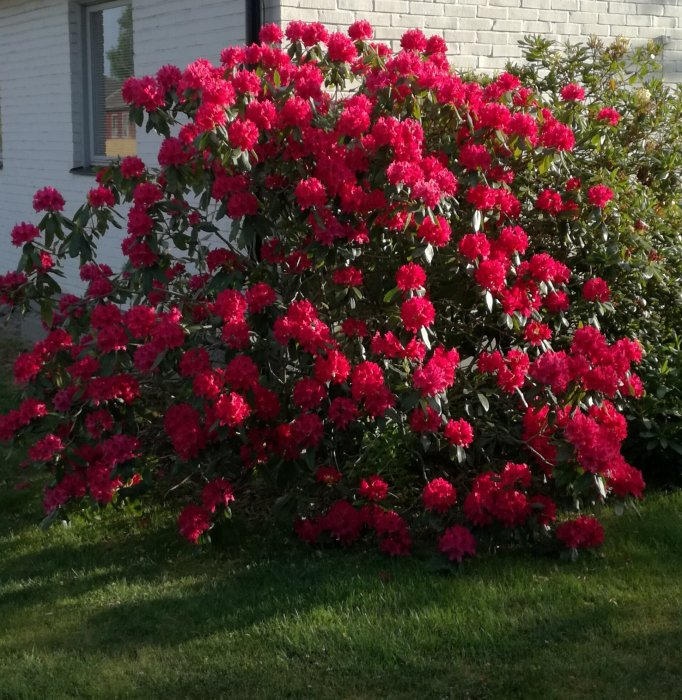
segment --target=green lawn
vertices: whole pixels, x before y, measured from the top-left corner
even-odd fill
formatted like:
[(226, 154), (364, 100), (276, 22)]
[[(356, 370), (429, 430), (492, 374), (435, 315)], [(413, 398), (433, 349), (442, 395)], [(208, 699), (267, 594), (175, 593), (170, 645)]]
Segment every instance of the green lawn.
[(599, 557), (585, 557), (573, 564), (519, 554), (482, 558), (466, 564), (457, 575), (427, 573), (423, 560), (395, 561), (367, 551), (310, 550), (280, 533), (266, 534), (218, 555), (196, 551), (179, 540), (169, 516), (109, 512), (43, 531), (38, 528), (40, 493), (11, 490), (18, 467), (3, 459), (0, 465), (0, 699), (121, 698), (373, 698), (682, 698), (682, 493), (649, 496), (639, 515), (606, 516), (607, 543)]

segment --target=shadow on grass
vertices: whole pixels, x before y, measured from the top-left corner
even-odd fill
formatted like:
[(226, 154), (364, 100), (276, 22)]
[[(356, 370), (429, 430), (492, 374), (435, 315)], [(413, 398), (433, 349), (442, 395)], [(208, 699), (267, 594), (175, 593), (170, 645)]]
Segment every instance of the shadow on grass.
[[(64, 533), (35, 534), (45, 538), (40, 550), (14, 554), (6, 552), (1, 580), (5, 590), (0, 595), (0, 617), (8, 618), (33, 606), (52, 608), (82, 604), (81, 630), (65, 640), (60, 629), (53, 638), (48, 628), (39, 642), (40, 646), (79, 649), (85, 637), (91, 650), (122, 651), (132, 645), (175, 645), (219, 632), (228, 634), (248, 629), (280, 616), (292, 615), (305, 616), (308, 611), (367, 605), (367, 601), (380, 601), (384, 609), (371, 613), (377, 617), (399, 615), (401, 610), (417, 614), (420, 609), (475, 610), (477, 594), (495, 604), (504, 599), (505, 613), (524, 616), (526, 606), (538, 605), (538, 624), (542, 625), (542, 609), (553, 602), (552, 582), (557, 582), (572, 592), (584, 588), (583, 601), (589, 602), (588, 580), (598, 585), (616, 570), (626, 576), (633, 565), (653, 583), (680, 576), (679, 532), (664, 523), (665, 518), (632, 519), (633, 530), (615, 544), (625, 550), (610, 563), (588, 557), (576, 565), (560, 565), (554, 560), (515, 555), (473, 561), (456, 576), (426, 574), (423, 560), (393, 561), (364, 552), (317, 551), (260, 537), (246, 549), (217, 556), (191, 556), (170, 527), (132, 533), (114, 540), (52, 542)], [(595, 599), (585, 620), (590, 625), (609, 625), (614, 610)], [(553, 620), (541, 635), (560, 639), (563, 634), (561, 620)], [(570, 627), (583, 634), (586, 630), (571, 613)], [(529, 628), (514, 632), (520, 638), (539, 637)]]
[[(392, 560), (368, 551), (316, 550), (292, 543), (281, 531), (249, 537), (246, 544), (218, 554), (197, 552), (180, 541), (169, 518), (154, 515), (146, 527), (124, 513), (103, 513), (101, 521), (81, 522), (44, 533), (28, 523), (37, 515), (38, 493), (5, 494), (0, 504), (0, 657), (17, 659), (23, 680), (42, 673), (39, 686), (17, 697), (44, 697), (51, 682), (81, 673), (73, 697), (211, 698), (215, 697), (294, 698), (562, 698), (617, 697), (638, 692), (644, 697), (671, 697), (682, 668), (682, 603), (678, 581), (682, 580), (682, 498), (654, 497), (645, 507), (644, 518), (628, 512), (621, 520), (611, 519), (604, 557), (583, 557), (573, 565), (524, 554), (501, 555), (469, 562), (455, 576), (426, 573), (423, 559)], [(122, 668), (136, 668), (136, 675), (121, 675), (120, 686), (98, 689), (89, 674), (120, 673)]]

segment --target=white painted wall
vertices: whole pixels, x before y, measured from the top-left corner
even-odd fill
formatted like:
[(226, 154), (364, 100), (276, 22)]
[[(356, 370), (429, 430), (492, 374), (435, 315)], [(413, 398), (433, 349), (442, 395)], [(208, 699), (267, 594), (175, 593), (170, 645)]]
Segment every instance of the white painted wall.
[[(0, 171), (0, 273), (15, 267), (20, 252), (10, 243), (10, 229), (20, 220), (37, 221), (39, 216), (32, 211), (32, 195), (40, 187), (51, 185), (59, 188), (67, 202), (65, 213), (71, 213), (84, 201), (86, 193), (95, 184), (94, 177), (68, 173), (76, 164), (74, 156), (74, 117), (78, 120), (78, 111), (73, 108), (80, 96), (72, 88), (72, 56), (79, 51), (77, 3), (70, 0), (0, 0), (0, 105), (3, 133), (3, 167)], [(205, 57), (217, 62), (222, 47), (244, 42), (244, 0), (133, 0), (134, 50), (135, 71), (137, 75), (153, 73), (164, 63), (173, 63), (182, 67), (199, 57)], [(120, 242), (123, 234), (113, 229), (100, 243), (101, 259), (115, 266), (121, 261)], [(138, 154), (148, 163), (154, 162), (158, 140), (138, 130)], [(78, 293), (83, 288), (73, 267), (63, 290)]]

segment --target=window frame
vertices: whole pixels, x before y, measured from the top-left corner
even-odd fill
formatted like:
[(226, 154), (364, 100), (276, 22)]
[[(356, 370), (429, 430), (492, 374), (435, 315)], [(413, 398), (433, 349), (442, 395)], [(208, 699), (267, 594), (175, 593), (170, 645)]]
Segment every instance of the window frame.
[[(83, 71), (82, 79), (83, 85), (83, 120), (84, 124), (83, 147), (84, 164), (86, 168), (96, 168), (109, 165), (118, 157), (104, 154), (96, 154), (94, 148), (95, 136), (95, 121), (93, 53), (91, 30), (91, 17), (94, 13), (122, 7), (133, 6), (133, 0), (107, 0), (107, 1), (87, 3), (81, 6), (81, 24)], [(134, 48), (133, 50), (133, 71), (134, 69)], [(133, 23), (133, 38), (134, 36), (134, 21)]]

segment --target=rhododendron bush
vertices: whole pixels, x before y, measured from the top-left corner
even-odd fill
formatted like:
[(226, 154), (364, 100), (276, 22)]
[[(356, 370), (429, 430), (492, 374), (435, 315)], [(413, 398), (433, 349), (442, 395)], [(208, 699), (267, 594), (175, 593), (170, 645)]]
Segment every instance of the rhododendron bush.
[[(619, 453), (627, 431), (621, 405), (643, 391), (634, 369), (642, 354), (635, 338), (607, 339), (589, 320), (608, 292), (598, 274), (575, 274), (541, 245), (559, 212), (569, 221), (583, 221), (619, 204), (600, 179), (576, 181), (566, 164), (577, 139), (562, 110), (548, 110), (536, 94), (507, 72), (486, 85), (459, 77), (447, 63), (443, 39), (408, 30), (397, 53), (372, 41), (370, 24), (358, 21), (346, 33), (328, 33), (322, 25), (293, 22), (283, 35), (274, 25), (263, 28), (260, 45), (224, 49), (218, 66), (201, 59), (182, 70), (166, 65), (154, 76), (129, 79), (122, 90), (134, 120), (163, 135), (157, 171), (133, 156), (100, 171), (85, 204), (69, 219), (60, 194), (48, 186), (34, 196), (39, 223), (19, 223), (10, 235), (23, 252), (18, 271), (0, 278), (1, 299), (19, 309), (39, 302), (49, 334), (15, 361), (15, 380), (24, 387), (25, 400), (0, 421), (0, 438), (27, 445), (27, 463), (53, 475), (43, 500), (47, 514), (149, 494), (172, 491), (181, 534), (193, 543), (207, 539), (229, 512), (283, 516), (307, 543), (374, 541), (389, 555), (408, 555), (416, 542), (432, 542), (448, 560), (459, 562), (495, 542), (545, 542), (555, 540), (569, 549), (598, 546), (604, 536), (597, 519), (557, 517), (558, 512), (642, 496), (644, 479)], [(97, 259), (96, 241), (123, 226), (126, 265), (116, 272)], [(80, 259), (84, 295), (57, 295), (60, 264), (68, 256)], [(597, 114), (590, 129), (614, 128)]]

